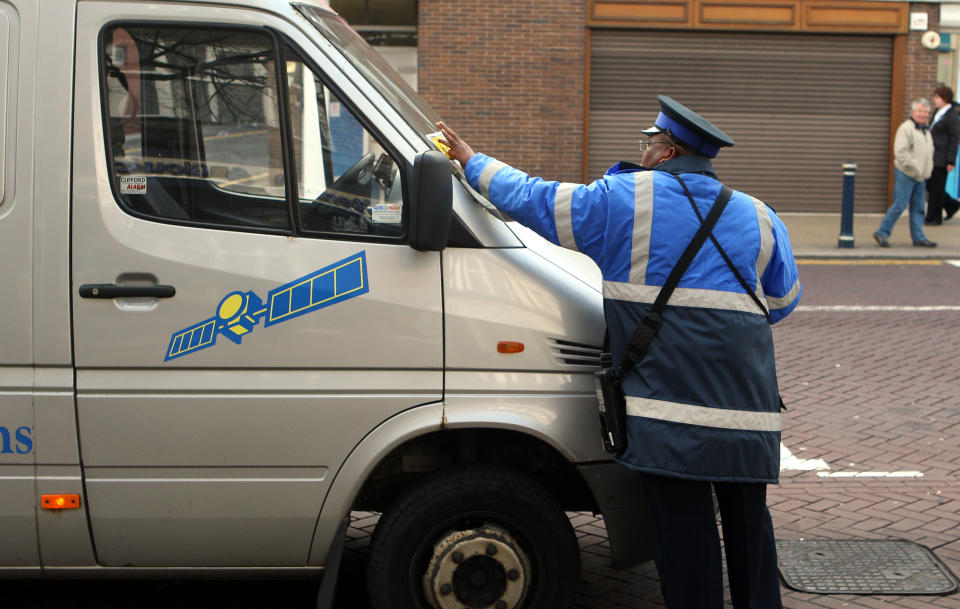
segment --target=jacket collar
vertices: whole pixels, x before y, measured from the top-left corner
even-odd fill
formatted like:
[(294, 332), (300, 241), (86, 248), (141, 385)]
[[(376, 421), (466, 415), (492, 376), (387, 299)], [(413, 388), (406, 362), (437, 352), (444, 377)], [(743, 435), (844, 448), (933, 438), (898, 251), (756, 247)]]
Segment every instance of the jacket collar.
[(627, 161), (620, 161), (606, 171), (604, 175), (615, 175), (625, 173), (631, 173), (639, 171), (644, 171), (647, 169), (638, 164)]
[[(674, 174), (695, 173), (707, 175), (717, 179), (717, 174), (709, 158), (699, 155), (690, 154), (673, 158), (659, 165), (654, 169)], [(606, 171), (605, 175), (614, 175), (649, 170), (640, 165), (626, 161), (621, 161)]]
[(691, 154), (672, 158), (657, 166), (656, 169), (662, 171), (674, 174), (695, 173), (704, 174), (717, 179), (717, 175), (710, 158), (699, 155)]

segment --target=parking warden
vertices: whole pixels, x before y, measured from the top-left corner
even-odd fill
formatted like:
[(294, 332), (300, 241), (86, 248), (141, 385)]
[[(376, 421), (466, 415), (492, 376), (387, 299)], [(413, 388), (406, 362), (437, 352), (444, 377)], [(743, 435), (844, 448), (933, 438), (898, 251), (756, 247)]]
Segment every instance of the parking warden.
[[(721, 554), (711, 489), (715, 489), (721, 513), (731, 593), (735, 608), (769, 609), (781, 607), (772, 522), (766, 503), (766, 485), (778, 481), (781, 409), (770, 326), (795, 309), (802, 291), (786, 228), (771, 208), (745, 193), (735, 191), (711, 233), (669, 299), (660, 328), (640, 364), (631, 366), (622, 382), (627, 404), (627, 448), (618, 461), (640, 474), (658, 524), (657, 565), (667, 606), (673, 609), (720, 609), (723, 605)], [(439, 124), (455, 158), (463, 165), (468, 181), (501, 210), (555, 244), (589, 255), (602, 271), (604, 304), (615, 368), (619, 366), (636, 325), (646, 316), (670, 273), (723, 188), (709, 159), (734, 141), (710, 122), (669, 97), (659, 96), (661, 112), (645, 135), (641, 165), (621, 161), (590, 185), (562, 183), (535, 178), (472, 149), (443, 123)]]

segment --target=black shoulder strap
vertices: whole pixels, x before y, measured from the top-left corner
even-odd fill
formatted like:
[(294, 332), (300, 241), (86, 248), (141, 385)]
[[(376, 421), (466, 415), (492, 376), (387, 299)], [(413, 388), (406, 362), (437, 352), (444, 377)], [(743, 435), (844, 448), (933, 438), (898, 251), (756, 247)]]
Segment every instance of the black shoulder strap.
[[(770, 320), (769, 313), (767, 309), (756, 294), (754, 289), (749, 286), (737, 268), (727, 254), (715, 236), (711, 233), (709, 236), (716, 249), (732, 272), (745, 291), (757, 305), (768, 321)], [(673, 176), (678, 180), (693, 208), (698, 218), (703, 222), (703, 218), (683, 180), (678, 176)]]
[(685, 272), (699, 251), (727, 204), (732, 194), (729, 188), (723, 186), (711, 210), (686, 248), (661, 289), (650, 311), (638, 324), (627, 347), (626, 356), (620, 368), (620, 376), (624, 373), (629, 363), (639, 363), (644, 356), (649, 345), (662, 323), (662, 313), (668, 300)]

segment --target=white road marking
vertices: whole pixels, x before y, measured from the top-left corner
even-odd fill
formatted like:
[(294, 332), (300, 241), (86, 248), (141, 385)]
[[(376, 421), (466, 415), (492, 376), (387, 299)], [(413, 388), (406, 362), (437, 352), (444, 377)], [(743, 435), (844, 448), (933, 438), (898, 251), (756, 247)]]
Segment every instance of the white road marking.
[(782, 442), (780, 448), (780, 471), (817, 471), (817, 476), (823, 478), (834, 478), (838, 479), (853, 478), (921, 478), (924, 474), (919, 471), (821, 471), (831, 469), (823, 459), (801, 459), (796, 457)]
[(780, 470), (802, 471), (825, 470), (831, 469), (823, 459), (802, 459), (795, 457), (789, 449), (782, 443), (780, 445)]
[(794, 310), (798, 312), (927, 312), (960, 311), (960, 305), (945, 305), (911, 306), (873, 305), (800, 305)]
[(960, 259), (955, 259), (957, 260), (944, 260), (945, 263), (956, 266), (960, 267)]
[(798, 265), (818, 265), (841, 266), (894, 266), (915, 265), (938, 266), (950, 261), (941, 260), (919, 259), (848, 259), (802, 259), (796, 260)]
[(835, 472), (817, 472), (818, 476), (824, 478), (918, 478), (923, 477), (923, 473), (919, 471), (864, 471), (860, 472), (856, 471), (837, 471)]

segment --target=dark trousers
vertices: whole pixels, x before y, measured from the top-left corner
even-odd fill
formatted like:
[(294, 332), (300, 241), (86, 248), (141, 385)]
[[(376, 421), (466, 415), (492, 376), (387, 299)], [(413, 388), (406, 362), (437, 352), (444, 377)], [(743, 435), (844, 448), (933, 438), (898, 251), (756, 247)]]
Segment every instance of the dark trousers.
[(947, 171), (946, 167), (934, 167), (933, 172), (927, 183), (927, 190), (929, 194), (925, 220), (931, 222), (938, 222), (942, 220), (944, 210), (950, 216), (956, 213), (960, 206), (960, 202), (948, 196), (945, 192), (945, 184), (947, 175)]
[(642, 478), (650, 504), (657, 522), (658, 540), (655, 558), (665, 602), (669, 609), (723, 609), (722, 558), (711, 487), (715, 490), (720, 509), (731, 598), (736, 609), (782, 609), (772, 522), (766, 503), (766, 485), (761, 483), (714, 483), (686, 480), (643, 474)]

